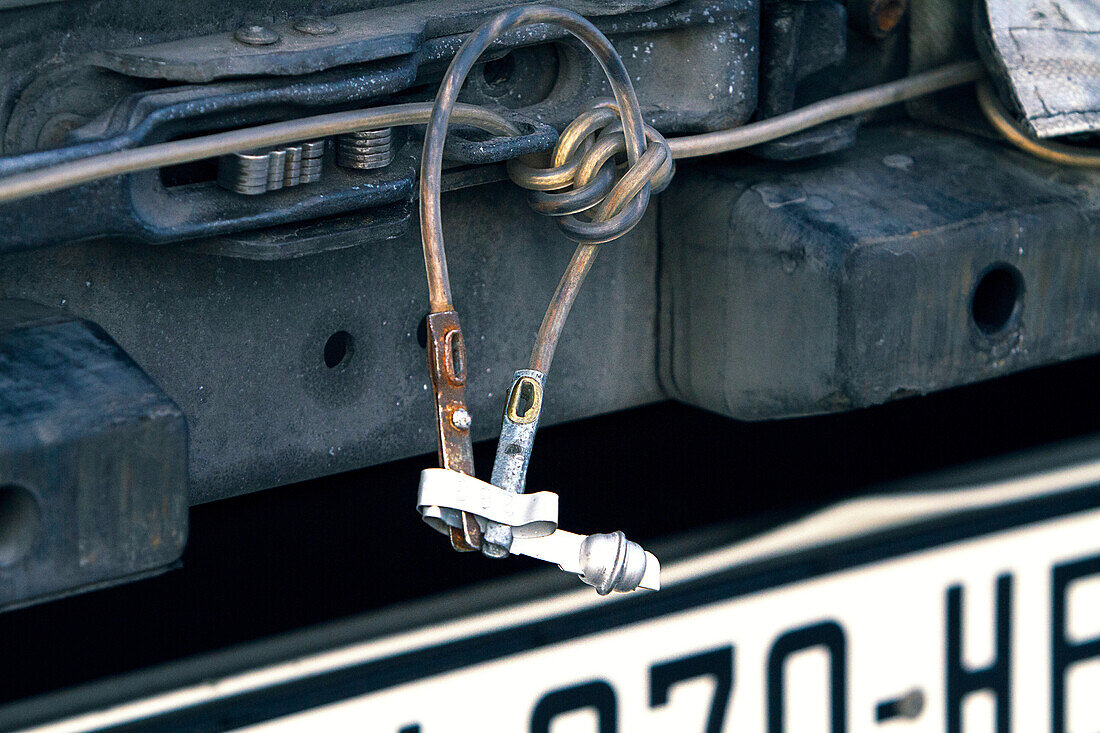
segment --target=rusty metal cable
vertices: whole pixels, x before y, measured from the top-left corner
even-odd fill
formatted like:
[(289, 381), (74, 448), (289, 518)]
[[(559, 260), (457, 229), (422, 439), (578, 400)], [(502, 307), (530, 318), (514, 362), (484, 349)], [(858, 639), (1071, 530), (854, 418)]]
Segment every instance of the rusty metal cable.
[[(451, 294), (444, 248), (440, 210), (440, 194), (444, 140), (451, 112), (463, 83), (476, 62), (493, 41), (510, 30), (537, 23), (552, 23), (565, 29), (582, 42), (602, 65), (615, 97), (615, 101), (623, 122), (627, 157), (630, 165), (635, 164), (645, 151), (645, 134), (641, 111), (628, 72), (611, 43), (596, 27), (577, 13), (550, 6), (528, 6), (502, 12), (481, 26), (468, 37), (452, 61), (439, 88), (425, 134), (420, 179), (420, 215), (425, 262), (428, 280), (430, 305), (433, 312), (451, 311)], [(648, 190), (641, 195), (648, 203)]]
[[(637, 161), (629, 161), (622, 176), (616, 177), (616, 156), (627, 151), (617, 104), (611, 100), (601, 100), (588, 107), (563, 132), (549, 158), (549, 167), (541, 168), (527, 160), (515, 159), (508, 163), (509, 175), (515, 183), (530, 190), (529, 196), (532, 207), (541, 213), (556, 217), (562, 233), (579, 243), (545, 313), (530, 357), (529, 368), (545, 374), (549, 371), (567, 317), (601, 245), (624, 235), (636, 225), (644, 214), (651, 194), (659, 193), (671, 182), (674, 169), (667, 142), (654, 128), (643, 124), (647, 144), (645, 151)], [(588, 210), (592, 216), (577, 216)]]

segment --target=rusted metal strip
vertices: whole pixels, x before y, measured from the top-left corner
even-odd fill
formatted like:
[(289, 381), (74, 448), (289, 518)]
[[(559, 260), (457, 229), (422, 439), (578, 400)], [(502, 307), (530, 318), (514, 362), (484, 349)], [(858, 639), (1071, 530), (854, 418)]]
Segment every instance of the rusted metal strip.
[[(427, 318), (427, 357), (436, 409), (436, 426), (439, 462), (441, 467), (471, 475), (475, 475), (470, 430), (471, 420), (464, 396), (467, 364), (463, 338), (457, 313), (452, 310), (430, 313)], [(481, 546), (481, 531), (474, 516), (466, 512), (460, 512), (461, 528), (450, 527), (450, 536), (453, 547), (460, 551), (475, 551)]]

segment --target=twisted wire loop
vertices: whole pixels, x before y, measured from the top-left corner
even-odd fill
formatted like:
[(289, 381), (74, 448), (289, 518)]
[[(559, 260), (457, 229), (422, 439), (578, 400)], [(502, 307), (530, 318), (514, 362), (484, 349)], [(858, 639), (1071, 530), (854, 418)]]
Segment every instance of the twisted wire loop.
[(643, 125), (646, 144), (644, 152), (632, 165), (622, 159), (627, 150), (626, 138), (618, 106), (615, 100), (599, 100), (584, 110), (563, 132), (549, 156), (549, 165), (543, 168), (530, 155), (510, 160), (506, 167), (513, 182), (530, 191), (529, 201), (534, 211), (557, 218), (559, 226), (566, 236), (580, 244), (597, 245), (619, 238), (636, 226), (644, 214), (651, 196), (664, 190), (670, 183), (675, 169), (668, 143), (660, 133), (649, 125)]
[[(470, 423), (464, 395), (465, 359), (461, 330), (453, 304), (442, 231), (441, 194), (442, 161), (448, 127), (461, 87), (480, 56), (504, 33), (536, 23), (552, 23), (571, 33), (596, 57), (606, 76), (622, 118), (624, 146), (630, 166), (638, 165), (646, 152), (646, 136), (638, 101), (625, 65), (612, 44), (595, 26), (576, 13), (551, 6), (532, 5), (501, 11), (472, 32), (457, 52), (441, 82), (425, 129), (420, 178), (420, 214), (422, 242), (429, 294), (428, 359), (436, 406), (439, 455), (443, 467), (472, 475), (474, 471)], [(552, 357), (564, 321), (579, 287), (591, 265), (592, 253), (579, 259), (576, 253), (550, 305), (533, 352)], [(508, 554), (509, 530), (486, 522), (487, 541), (474, 516), (465, 511), (445, 522), (455, 550), (481, 549), (494, 558)], [(619, 217), (629, 226), (623, 205), (640, 196), (642, 211), (649, 198), (649, 178), (628, 174), (595, 204), (610, 222)], [(580, 160), (571, 179), (586, 183), (604, 167), (604, 163), (592, 163), (584, 169)], [(590, 148), (618, 150), (618, 144), (603, 144), (597, 135)], [(538, 358), (537, 363), (549, 367), (549, 358)], [(593, 248), (581, 243), (578, 251)], [(582, 143), (591, 135), (580, 135)], [(616, 152), (608, 152), (608, 162)]]

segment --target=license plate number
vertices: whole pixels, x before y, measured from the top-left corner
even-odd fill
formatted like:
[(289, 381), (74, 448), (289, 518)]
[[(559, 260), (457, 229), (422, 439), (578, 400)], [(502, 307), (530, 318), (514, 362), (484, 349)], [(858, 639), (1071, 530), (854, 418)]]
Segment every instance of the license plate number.
[(630, 623), (334, 703), (248, 728), (252, 731), (362, 730), (419, 733), (496, 730), (565, 733), (628, 731), (737, 731), (742, 732), (943, 731), (947, 733), (1100, 731), (1100, 511), (1092, 511), (988, 535), (730, 598), (698, 596), (694, 606), (664, 614), (661, 593), (645, 598), (657, 617)]

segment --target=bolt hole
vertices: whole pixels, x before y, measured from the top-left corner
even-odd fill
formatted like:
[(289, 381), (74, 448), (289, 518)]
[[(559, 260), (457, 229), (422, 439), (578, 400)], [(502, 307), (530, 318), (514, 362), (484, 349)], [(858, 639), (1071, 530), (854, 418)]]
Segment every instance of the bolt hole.
[(41, 515), (36, 498), (30, 491), (20, 486), (12, 485), (0, 486), (0, 567), (10, 566), (22, 560), (33, 547), (41, 522)]
[(885, 34), (889, 33), (898, 25), (905, 13), (906, 9), (906, 2), (903, 0), (890, 0), (878, 9), (876, 18), (876, 22), (879, 32)]
[(1014, 319), (1019, 310), (1024, 287), (1022, 275), (1013, 266), (1001, 264), (993, 267), (982, 276), (973, 293), (971, 304), (971, 313), (974, 323), (983, 334), (992, 335), (1004, 330)]
[(345, 362), (351, 355), (353, 351), (353, 338), (350, 333), (343, 331), (337, 331), (328, 338), (324, 346), (323, 353), (324, 364), (331, 369), (336, 367)]
[(487, 62), (482, 66), (482, 71), (483, 77), (487, 85), (491, 88), (498, 88), (507, 84), (511, 79), (515, 69), (515, 60), (510, 52), (501, 57)]
[(541, 408), (542, 392), (541, 386), (536, 380), (529, 376), (523, 376), (514, 383), (509, 393), (505, 414), (506, 419), (516, 423), (523, 424), (533, 423), (538, 419)]
[(457, 330), (454, 330), (449, 332), (445, 338), (445, 347), (448, 351), (450, 356), (449, 361), (452, 377), (459, 383), (464, 382), (466, 374), (465, 355), (463, 338), (461, 332)]

